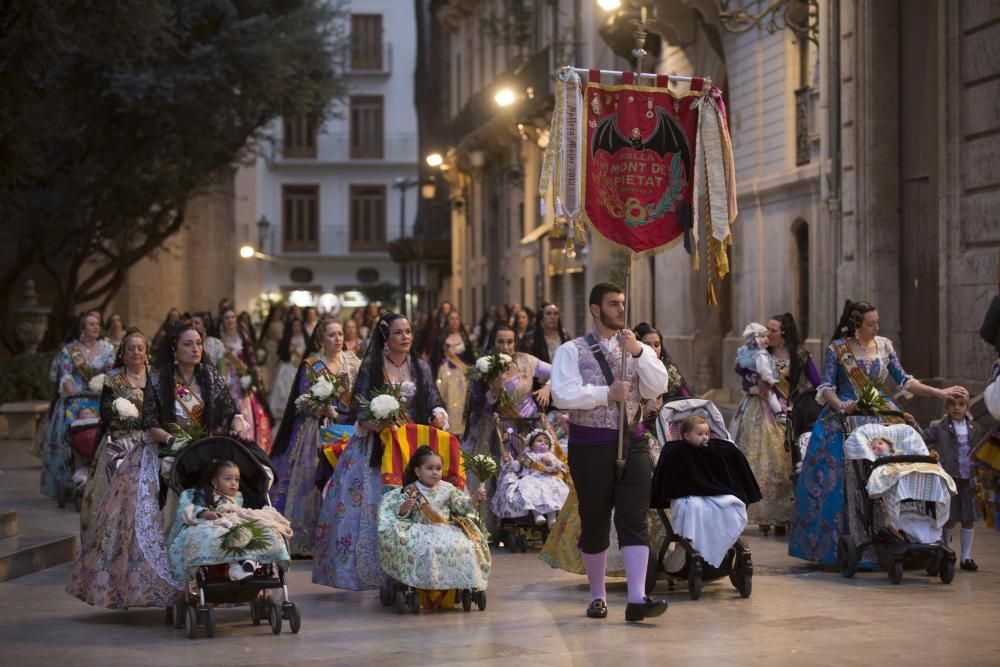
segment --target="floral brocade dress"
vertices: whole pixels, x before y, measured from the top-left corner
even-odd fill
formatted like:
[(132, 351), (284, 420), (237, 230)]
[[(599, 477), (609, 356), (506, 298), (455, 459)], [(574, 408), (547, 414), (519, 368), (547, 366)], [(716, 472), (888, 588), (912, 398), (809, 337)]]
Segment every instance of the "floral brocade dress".
[[(789, 554), (795, 557), (832, 566), (837, 563), (837, 544), (840, 536), (847, 534), (863, 535), (863, 490), (853, 475), (853, 468), (845, 465), (843, 424), (821, 394), (828, 389), (835, 391), (841, 401), (857, 400), (857, 392), (836, 350), (847, 343), (838, 338), (827, 348), (821, 374), (821, 383), (817, 390), (817, 400), (823, 407), (814, 427), (795, 490), (795, 503), (789, 531)], [(882, 396), (893, 410), (899, 409), (892, 396), (883, 389), (890, 379), (903, 391), (913, 378), (904, 371), (889, 338), (875, 337), (876, 355), (870, 358), (854, 357), (857, 367), (864, 375), (880, 383)]]
[[(53, 360), (49, 379), (55, 384), (58, 394), (51, 407), (48, 425), (42, 449), (42, 470), (40, 482), (41, 494), (55, 498), (60, 488), (71, 488), (73, 470), (77, 464), (69, 439), (69, 427), (83, 409), (90, 409), (97, 415), (100, 409), (100, 396), (88, 387), (90, 380), (100, 374), (106, 374), (111, 371), (114, 359), (114, 347), (106, 341), (98, 341), (93, 356), (88, 359), (85, 354), (85, 349), (80, 342), (75, 341), (64, 346)], [(64, 395), (63, 385), (66, 378), (71, 379), (74, 389), (72, 394)]]
[(451, 346), (446, 339), (443, 343), (445, 354), (437, 373), (437, 388), (449, 417), (449, 422), (452, 432), (459, 436), (464, 432), (465, 428), (463, 413), (467, 395), (467, 383), (466, 374), (469, 365), (472, 361), (470, 352), (466, 348), (463, 341)]
[[(468, 589), (486, 590), (490, 573), (491, 559), (486, 537), (473, 519), (475, 512), (472, 501), (468, 495), (448, 482), (441, 481), (432, 489), (418, 482), (388, 492), (380, 501), (378, 523), (378, 561), (388, 576), (406, 585), (425, 590)], [(397, 516), (400, 505), (409, 497), (417, 498), (418, 504), (404, 517)]]
[[(81, 534), (85, 533), (91, 522), (95, 508), (102, 498), (113, 476), (127, 455), (136, 447), (141, 445), (145, 436), (142, 420), (143, 389), (130, 385), (124, 368), (115, 368), (107, 375), (100, 401), (100, 414), (105, 433), (96, 451), (84, 491), (81, 513)], [(113, 404), (120, 398), (127, 400), (135, 409), (136, 417), (128, 419), (120, 418)]]
[[(90, 528), (81, 534), (80, 552), (71, 572), (67, 592), (89, 604), (112, 609), (126, 609), (134, 607), (168, 607), (181, 592), (184, 586), (171, 575), (166, 550), (160, 504), (160, 461), (156, 444), (150, 442), (143, 433), (121, 437), (132, 444), (118, 466), (99, 502), (95, 504)], [(132, 396), (143, 406), (143, 392), (136, 389)], [(112, 426), (112, 440), (116, 437)]]
[[(295, 414), (287, 444), (280, 440), (286, 426), (281, 430), (271, 457), (277, 480), (268, 492), (274, 508), (288, 519), (293, 529), (293, 535), (290, 539), (290, 552), (295, 555), (309, 556), (314, 552), (314, 535), (322, 503), (322, 496), (315, 482), (321, 447), (321, 425), (324, 420), (307, 411)], [(316, 363), (323, 363), (318, 357), (310, 356), (301, 365), (293, 392), (298, 396), (308, 392), (321, 377), (312, 369)], [(353, 387), (356, 381), (360, 360), (350, 352), (342, 352), (342, 378), (346, 377), (348, 391)], [(339, 415), (347, 415), (350, 411), (350, 406), (339, 400), (334, 405)], [(286, 414), (285, 419), (292, 419), (292, 414)], [(336, 420), (342, 422), (345, 418), (341, 417)]]
[(226, 378), (230, 392), (242, 416), (253, 428), (255, 443), (266, 452), (270, 452), (272, 441), (272, 426), (271, 419), (256, 388), (252, 386), (244, 387), (248, 375), (257, 372), (256, 356), (252, 346), (246, 338), (241, 335), (237, 341), (222, 341), (225, 348), (225, 353), (218, 362), (218, 371)]
[[(372, 450), (379, 436), (356, 423), (355, 432), (337, 462), (336, 467), (322, 494), (323, 499), (314, 537), (312, 582), (345, 590), (363, 590), (377, 588), (384, 582), (385, 577), (378, 563), (377, 531), (379, 503), (384, 493), (379, 467), (371, 465)], [(429, 367), (423, 360), (415, 362), (421, 367), (428, 414), (414, 415), (412, 409), (406, 410), (414, 423), (429, 424), (433, 414), (444, 409)], [(354, 393), (354, 402), (360, 396), (369, 396), (373, 388), (385, 383), (385, 378), (371, 379), (369, 358), (360, 367)], [(414, 405), (418, 390), (415, 382), (408, 381), (399, 384), (404, 406)]]

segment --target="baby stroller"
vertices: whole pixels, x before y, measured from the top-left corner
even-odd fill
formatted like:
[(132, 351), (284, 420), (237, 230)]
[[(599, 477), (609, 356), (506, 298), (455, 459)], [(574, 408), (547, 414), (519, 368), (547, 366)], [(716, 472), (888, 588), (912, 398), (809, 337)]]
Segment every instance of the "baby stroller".
[[(709, 400), (687, 399), (668, 403), (662, 407), (656, 422), (656, 437), (663, 444), (654, 474), (652, 504), (664, 527), (665, 538), (657, 553), (651, 550), (646, 583), (647, 593), (652, 591), (659, 573), (664, 573), (669, 580), (686, 581), (690, 599), (699, 600), (704, 582), (728, 577), (743, 599), (751, 596), (753, 568), (751, 549), (738, 537), (747, 523), (745, 505), (760, 500), (759, 490), (745, 458), (732, 441), (720, 412)], [(681, 438), (680, 423), (690, 416), (700, 416), (708, 422), (711, 438), (707, 447), (694, 447)], [(676, 531), (665, 511), (666, 506), (671, 506), (674, 521), (686, 522), (688, 534), (697, 532), (698, 523), (688, 522), (700, 512), (712, 518), (712, 530), (701, 532), (696, 539), (702, 546), (717, 555), (709, 559), (695, 546), (694, 540)], [(718, 565), (710, 564), (720, 557)], [(668, 558), (671, 545), (675, 548)]]
[[(928, 576), (938, 576), (943, 583), (950, 583), (955, 576), (956, 554), (941, 541), (941, 529), (948, 519), (951, 497), (955, 492), (954, 482), (929, 452), (920, 435), (907, 424), (881, 424), (878, 417), (850, 416), (845, 418), (844, 431), (848, 434), (844, 447), (847, 469), (845, 494), (848, 515), (854, 519), (851, 533), (840, 536), (837, 547), (838, 566), (842, 577), (853, 577), (866, 550), (871, 548), (881, 569), (885, 570), (892, 584), (900, 584), (905, 566), (924, 567)], [(894, 444), (893, 452), (879, 457), (868, 444), (874, 438), (883, 438)]]
[(89, 468), (101, 437), (101, 425), (99, 417), (77, 419), (71, 422), (68, 429), (70, 442), (69, 467), (73, 471), (69, 487), (60, 482), (57, 491), (57, 503), (60, 508), (64, 507), (69, 499), (73, 499), (76, 511), (81, 511), (84, 491), (88, 475)]
[[(295, 603), (289, 601), (284, 568), (281, 564), (260, 564), (250, 577), (239, 581), (232, 581), (227, 577), (228, 564), (199, 566), (194, 584), (194, 589), (174, 604), (173, 619), (175, 628), (185, 627), (188, 638), (194, 639), (198, 625), (204, 626), (207, 637), (214, 636), (215, 622), (212, 604), (250, 603), (251, 622), (256, 625), (267, 619), (274, 635), (281, 633), (283, 621), (287, 620), (292, 634), (299, 633), (301, 621), (299, 610)], [(240, 470), (240, 486), (244, 508), (258, 509), (269, 505), (268, 490), (274, 479), (273, 468), (265, 453), (254, 445), (248, 445), (228, 437), (208, 437), (183, 448), (174, 460), (169, 479), (170, 487), (180, 494), (183, 490), (195, 487), (202, 481), (202, 475), (213, 459), (226, 459), (236, 463)], [(282, 603), (270, 597), (267, 592), (276, 589), (282, 590)]]
[[(493, 543), (499, 545), (506, 545), (511, 553), (526, 553), (529, 543), (543, 544), (547, 540), (550, 529), (548, 522), (540, 522), (532, 517), (531, 513), (516, 517), (498, 517), (495, 505), (492, 509), (497, 521)], [(555, 431), (547, 421), (538, 420), (549, 434), (553, 455), (566, 465), (566, 461), (564, 451), (557, 439)], [(508, 437), (510, 454), (516, 461), (528, 450), (526, 441), (510, 432)], [(495, 494), (500, 494), (504, 490), (502, 464), (496, 483)], [(494, 494), (494, 502), (498, 499)]]
[[(455, 436), (426, 425), (408, 424), (400, 429), (383, 431), (381, 438), (384, 448), (383, 452), (382, 481), (387, 488), (394, 490), (402, 487), (402, 474), (418, 444), (427, 444), (441, 457), (444, 467), (443, 480), (464, 490), (466, 481), (460, 443)], [(383, 607), (394, 607), (399, 614), (411, 613), (418, 614), (423, 609), (445, 609), (461, 603), (464, 611), (470, 611), (474, 602), (481, 611), (486, 609), (486, 591), (465, 589), (428, 590), (414, 587), (397, 580), (386, 574), (379, 588), (379, 598)]]

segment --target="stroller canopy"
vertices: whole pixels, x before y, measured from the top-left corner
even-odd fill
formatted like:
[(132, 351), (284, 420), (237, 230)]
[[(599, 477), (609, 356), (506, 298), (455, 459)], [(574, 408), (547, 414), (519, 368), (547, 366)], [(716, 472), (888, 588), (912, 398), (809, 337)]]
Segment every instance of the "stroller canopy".
[(716, 406), (709, 400), (693, 398), (669, 402), (662, 407), (657, 418), (656, 427), (658, 440), (662, 443), (680, 439), (679, 435), (674, 438), (670, 428), (671, 423), (678, 423), (690, 416), (700, 416), (708, 422), (712, 438), (733, 442), (732, 438), (727, 429), (724, 418)]
[(170, 486), (179, 494), (186, 489), (198, 487), (207, 481), (204, 477), (213, 460), (217, 459), (230, 460), (240, 468), (240, 490), (243, 496), (244, 507), (258, 509), (268, 504), (267, 493), (272, 482), (276, 480), (272, 464), (266, 454), (255, 445), (248, 445), (230, 437), (209, 437), (197, 441), (184, 448), (177, 456), (173, 464), (169, 482)]
[(872, 439), (883, 438), (894, 444), (894, 449), (904, 455), (928, 455), (929, 453), (925, 443), (917, 431), (907, 424), (898, 424), (886, 425), (873, 423), (860, 426), (853, 431), (844, 443), (845, 454), (848, 459), (873, 461), (877, 458), (871, 449), (869, 444)]

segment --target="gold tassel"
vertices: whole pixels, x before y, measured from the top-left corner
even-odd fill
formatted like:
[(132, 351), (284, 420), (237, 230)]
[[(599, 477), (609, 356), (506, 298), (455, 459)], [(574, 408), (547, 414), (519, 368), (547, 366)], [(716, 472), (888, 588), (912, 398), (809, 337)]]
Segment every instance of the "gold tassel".
[(713, 281), (710, 274), (708, 278), (707, 289), (707, 304), (710, 308), (718, 305), (718, 301), (715, 290)]

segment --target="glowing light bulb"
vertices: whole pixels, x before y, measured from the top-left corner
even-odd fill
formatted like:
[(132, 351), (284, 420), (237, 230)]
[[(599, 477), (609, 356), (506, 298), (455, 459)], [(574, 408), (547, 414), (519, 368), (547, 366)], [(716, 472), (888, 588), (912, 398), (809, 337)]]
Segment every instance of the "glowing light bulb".
[(255, 251), (253, 247), (249, 245), (245, 245), (240, 248), (239, 253), (242, 258), (247, 259), (251, 258), (255, 255)]

